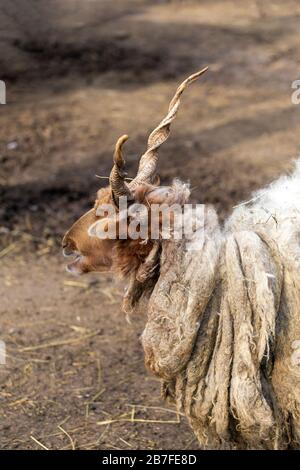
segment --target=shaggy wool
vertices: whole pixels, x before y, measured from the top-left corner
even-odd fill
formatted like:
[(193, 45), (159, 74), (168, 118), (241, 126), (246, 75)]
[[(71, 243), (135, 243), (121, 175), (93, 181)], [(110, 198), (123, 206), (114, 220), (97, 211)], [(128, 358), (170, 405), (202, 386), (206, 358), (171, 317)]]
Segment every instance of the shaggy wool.
[(255, 194), (252, 200), (236, 208), (224, 227), (220, 227), (214, 208), (206, 207), (204, 223), (199, 229), (204, 241), (201, 249), (195, 252), (187, 249), (187, 240), (164, 240), (161, 247), (160, 274), (148, 301), (148, 319), (142, 338), (146, 364), (152, 372), (162, 379), (164, 397), (173, 401), (179, 410), (185, 413), (198, 439), (201, 448), (216, 449), (282, 449), (300, 448), (300, 160), (293, 174), (281, 178), (267, 188)]

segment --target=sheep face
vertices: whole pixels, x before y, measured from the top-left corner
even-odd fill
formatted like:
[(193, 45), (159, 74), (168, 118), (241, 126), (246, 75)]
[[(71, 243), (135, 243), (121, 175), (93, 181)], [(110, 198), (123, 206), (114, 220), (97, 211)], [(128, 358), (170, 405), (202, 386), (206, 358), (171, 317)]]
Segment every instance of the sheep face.
[[(75, 259), (67, 266), (67, 271), (73, 274), (78, 275), (90, 272), (101, 272), (112, 270), (117, 272), (126, 276), (131, 272), (138, 269), (139, 266), (147, 256), (152, 247), (152, 243), (149, 239), (143, 240), (140, 238), (134, 240), (129, 237), (121, 241), (118, 235), (119, 231), (119, 222), (120, 214), (114, 203), (110, 188), (104, 188), (98, 192), (94, 207), (77, 220), (65, 234), (62, 243), (64, 257), (71, 257)], [(100, 238), (96, 235), (97, 227), (109, 224), (107, 223), (115, 223), (116, 229), (116, 236), (114, 239), (106, 238)], [(106, 206), (116, 207), (115, 217), (113, 221), (112, 218), (99, 216), (99, 208)], [(93, 227), (94, 233), (90, 232)], [(126, 219), (125, 227), (128, 225)]]
[[(79, 218), (65, 234), (62, 243), (64, 257), (74, 258), (71, 263), (68, 264), (67, 271), (75, 275), (79, 275), (84, 273), (96, 271), (97, 272), (102, 272), (111, 268), (112, 260), (112, 256), (113, 240), (101, 240), (95, 237), (90, 237), (88, 233), (89, 227), (100, 219), (96, 214), (96, 206)], [(98, 197), (96, 203), (106, 203), (109, 198), (109, 194), (103, 194), (100, 200)]]
[[(94, 207), (75, 222), (65, 235), (62, 242), (64, 256), (75, 258), (67, 267), (68, 272), (78, 275), (89, 272), (100, 272), (111, 270), (125, 277), (138, 270), (145, 261), (151, 250), (156, 242), (151, 239), (151, 228), (153, 220), (151, 214), (151, 209), (154, 205), (158, 207), (170, 208), (169, 212), (164, 211), (164, 216), (169, 218), (168, 226), (172, 231), (173, 215), (172, 208), (174, 204), (182, 206), (187, 200), (189, 196), (189, 187), (175, 180), (173, 186), (156, 186), (144, 183), (137, 186), (134, 192), (134, 198), (129, 206), (122, 210), (114, 203), (110, 188), (105, 188), (98, 191), (97, 197)], [(130, 230), (130, 225), (133, 221), (135, 227), (140, 212), (144, 230), (140, 230), (140, 226), (133, 234)], [(159, 236), (161, 234), (163, 214), (159, 211), (157, 223)], [(109, 225), (114, 228), (113, 233), (107, 231)], [(111, 208), (112, 214), (107, 215), (107, 208)], [(101, 236), (98, 234), (101, 229)]]

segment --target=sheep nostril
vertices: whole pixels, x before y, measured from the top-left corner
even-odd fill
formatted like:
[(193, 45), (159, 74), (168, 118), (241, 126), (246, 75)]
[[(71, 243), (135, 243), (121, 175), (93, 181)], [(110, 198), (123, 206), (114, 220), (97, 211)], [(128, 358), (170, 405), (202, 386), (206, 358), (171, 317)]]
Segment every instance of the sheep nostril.
[(78, 254), (77, 248), (76, 245), (73, 240), (68, 237), (64, 237), (62, 241), (62, 245), (63, 255), (66, 256), (70, 256)]
[(65, 237), (62, 239), (61, 245), (63, 249), (67, 248), (70, 244), (68, 239)]

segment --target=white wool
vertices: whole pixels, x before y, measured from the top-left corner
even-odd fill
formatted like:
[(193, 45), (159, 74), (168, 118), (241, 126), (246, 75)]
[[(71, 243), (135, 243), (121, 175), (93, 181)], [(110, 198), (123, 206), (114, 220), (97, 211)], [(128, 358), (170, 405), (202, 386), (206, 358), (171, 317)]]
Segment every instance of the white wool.
[(214, 208), (205, 207), (204, 222), (196, 228), (204, 240), (198, 252), (186, 251), (187, 240), (176, 242), (163, 241), (159, 277), (148, 302), (148, 319), (142, 339), (146, 363), (149, 369), (163, 379), (163, 395), (174, 400), (178, 408), (185, 413), (199, 441), (201, 448), (237, 448), (272, 449), (300, 448), (300, 363), (299, 358), (300, 328), (300, 160), (292, 174), (280, 178), (263, 190), (256, 192), (251, 200), (236, 207), (221, 232)]
[(281, 216), (285, 216), (289, 215), (291, 211), (300, 211), (300, 160), (297, 160), (294, 172), (289, 176), (283, 176), (269, 186), (267, 190), (261, 190), (256, 193), (258, 200), (256, 204), (268, 210), (272, 211)]
[(280, 253), (285, 259), (289, 259), (300, 266), (300, 240), (299, 236), (300, 232), (300, 160), (297, 160), (292, 174), (287, 176), (282, 176), (267, 187), (254, 193), (251, 202), (242, 204), (235, 209), (225, 225), (225, 233), (234, 231), (251, 230), (268, 238), (274, 241)]
[[(266, 217), (263, 217), (263, 213), (279, 217), (281, 220), (291, 216), (294, 213), (296, 217), (300, 209), (300, 160), (297, 159), (294, 172), (288, 176), (282, 176), (266, 188), (258, 191), (253, 194), (253, 197), (249, 203), (245, 203), (238, 206), (231, 217), (228, 222), (230, 224), (238, 218), (243, 219), (243, 217), (251, 217), (253, 221), (260, 222), (266, 221)], [(253, 211), (259, 211), (260, 216), (258, 216)]]

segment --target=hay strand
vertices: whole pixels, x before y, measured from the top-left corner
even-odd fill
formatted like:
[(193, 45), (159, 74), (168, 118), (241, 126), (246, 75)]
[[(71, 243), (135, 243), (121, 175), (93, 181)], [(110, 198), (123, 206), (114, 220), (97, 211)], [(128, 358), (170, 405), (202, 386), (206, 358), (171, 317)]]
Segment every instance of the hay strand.
[(68, 432), (60, 425), (58, 425), (58, 429), (64, 433), (68, 438), (70, 442), (72, 450), (75, 450), (76, 449), (74, 440), (72, 438)]
[(40, 447), (44, 450), (51, 450), (43, 444), (37, 439), (33, 436), (31, 434), (30, 438)]

